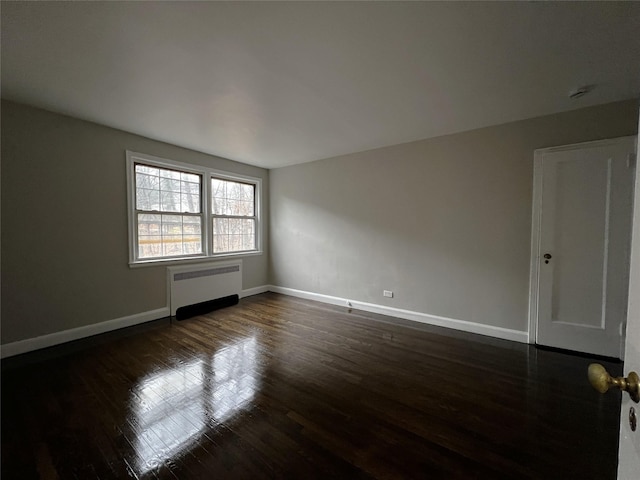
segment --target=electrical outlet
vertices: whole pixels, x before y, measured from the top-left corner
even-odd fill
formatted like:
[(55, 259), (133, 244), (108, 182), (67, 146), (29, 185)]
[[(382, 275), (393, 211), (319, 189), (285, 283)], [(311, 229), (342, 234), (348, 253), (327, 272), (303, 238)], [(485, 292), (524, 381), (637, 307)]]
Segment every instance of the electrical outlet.
[(393, 292), (388, 290), (383, 290), (383, 296), (386, 297), (393, 298)]

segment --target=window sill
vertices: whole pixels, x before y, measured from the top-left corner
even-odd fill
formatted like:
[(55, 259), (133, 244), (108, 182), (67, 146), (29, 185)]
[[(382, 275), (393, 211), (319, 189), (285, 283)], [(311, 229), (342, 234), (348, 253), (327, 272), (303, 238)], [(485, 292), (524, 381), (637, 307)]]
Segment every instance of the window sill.
[(177, 265), (184, 264), (201, 263), (211, 261), (223, 260), (233, 258), (239, 258), (262, 255), (263, 251), (254, 251), (222, 254), (207, 256), (188, 257), (178, 258), (158, 259), (129, 262), (129, 268), (155, 267), (167, 265)]

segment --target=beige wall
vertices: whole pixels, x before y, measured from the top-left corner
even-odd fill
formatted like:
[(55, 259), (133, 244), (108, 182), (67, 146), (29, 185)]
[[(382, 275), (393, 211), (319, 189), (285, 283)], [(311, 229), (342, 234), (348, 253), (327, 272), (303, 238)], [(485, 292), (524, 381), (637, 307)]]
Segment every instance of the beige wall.
[[(2, 107), (2, 344), (153, 310), (166, 306), (165, 267), (128, 268), (125, 149), (263, 178), (265, 255), (244, 258), (243, 289), (271, 284), (522, 331), (526, 330), (533, 149), (637, 133), (637, 101), (628, 101), (329, 159), (302, 165), (268, 171), (166, 144), (87, 122), (4, 101)], [(394, 290), (395, 299), (383, 298), (382, 289)]]
[(262, 178), (265, 232), (264, 255), (243, 258), (243, 289), (268, 284), (268, 202), (269, 196), (268, 171), (174, 146), (95, 124), (10, 102), (2, 101), (2, 116), (2, 253), (2, 344), (166, 307), (166, 270), (165, 266), (129, 268), (128, 261), (125, 149)]
[[(532, 203), (533, 151), (539, 148), (635, 134), (637, 130), (637, 101), (627, 101), (497, 126), (274, 170), (270, 172), (271, 204), (271, 282), (275, 285), (521, 331), (527, 330), (528, 286)], [(393, 290), (395, 299), (382, 297), (382, 289)]]

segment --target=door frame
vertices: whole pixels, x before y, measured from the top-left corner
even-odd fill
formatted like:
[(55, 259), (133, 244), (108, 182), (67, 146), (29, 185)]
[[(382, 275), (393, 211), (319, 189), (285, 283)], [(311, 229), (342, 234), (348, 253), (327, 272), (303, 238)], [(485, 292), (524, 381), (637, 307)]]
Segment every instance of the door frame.
[[(543, 187), (543, 161), (546, 155), (552, 153), (622, 144), (631, 141), (637, 141), (636, 135), (622, 137), (537, 149), (534, 152), (532, 211), (531, 244), (530, 263), (529, 298), (528, 329), (528, 344), (537, 344), (538, 311), (541, 245), (542, 201)], [(621, 332), (621, 342), (620, 355), (624, 356), (624, 332)], [(634, 161), (629, 157), (628, 162)]]

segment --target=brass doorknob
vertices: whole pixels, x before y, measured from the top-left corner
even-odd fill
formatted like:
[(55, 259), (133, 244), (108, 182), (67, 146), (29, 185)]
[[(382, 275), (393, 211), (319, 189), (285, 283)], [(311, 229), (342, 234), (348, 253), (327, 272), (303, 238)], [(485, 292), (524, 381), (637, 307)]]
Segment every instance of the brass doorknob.
[(632, 400), (637, 403), (640, 402), (640, 378), (636, 372), (630, 372), (627, 378), (621, 377), (613, 378), (602, 365), (595, 363), (589, 365), (588, 370), (588, 378), (591, 385), (600, 393), (606, 393), (610, 388), (615, 386), (624, 391), (628, 392)]

